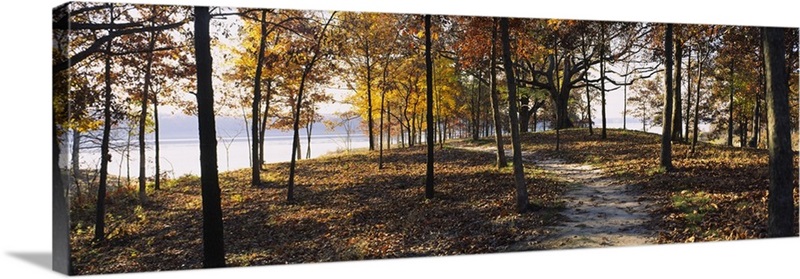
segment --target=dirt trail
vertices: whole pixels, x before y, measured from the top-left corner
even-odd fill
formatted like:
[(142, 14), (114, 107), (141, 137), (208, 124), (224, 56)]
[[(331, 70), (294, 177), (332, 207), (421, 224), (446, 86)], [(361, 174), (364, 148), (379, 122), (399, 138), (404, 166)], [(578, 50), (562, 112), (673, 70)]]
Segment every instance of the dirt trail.
[[(566, 163), (562, 160), (555, 158), (538, 158), (532, 154), (523, 151), (523, 161), (527, 164), (532, 164), (552, 174), (570, 185), (570, 189), (563, 196), (565, 209), (559, 213), (565, 218), (559, 225), (546, 228), (550, 231), (542, 238), (522, 242), (512, 246), (510, 250), (530, 250), (641, 245), (654, 243), (654, 234), (643, 226), (649, 219), (648, 213), (652, 205), (645, 200), (636, 197), (629, 191), (628, 186), (615, 179), (606, 176), (603, 171), (588, 165)], [(492, 152), (491, 148), (479, 148), (483, 151)], [(507, 155), (510, 161), (511, 152), (507, 150)]]
[(530, 244), (532, 249), (550, 249), (641, 245), (653, 243), (653, 234), (643, 226), (649, 219), (648, 213), (651, 205), (645, 201), (634, 196), (629, 192), (626, 185), (617, 180), (608, 177), (600, 170), (587, 165), (569, 164), (557, 159), (534, 160), (529, 156), (524, 156), (527, 162), (556, 175), (566, 182), (571, 183), (571, 188), (564, 194), (565, 208), (561, 213), (567, 219), (559, 225), (549, 228), (553, 231), (546, 238)]

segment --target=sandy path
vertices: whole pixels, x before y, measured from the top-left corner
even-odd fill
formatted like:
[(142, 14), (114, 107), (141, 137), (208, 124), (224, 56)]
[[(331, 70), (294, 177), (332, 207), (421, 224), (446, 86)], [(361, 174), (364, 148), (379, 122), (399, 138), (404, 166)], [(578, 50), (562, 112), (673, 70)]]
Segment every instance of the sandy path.
[(543, 239), (530, 243), (532, 249), (550, 249), (640, 245), (653, 243), (653, 234), (643, 226), (649, 219), (648, 213), (651, 205), (645, 201), (634, 196), (628, 191), (627, 186), (614, 179), (605, 177), (602, 171), (587, 165), (569, 164), (557, 159), (531, 160), (530, 156), (526, 156), (528, 163), (533, 163), (538, 167), (554, 174), (561, 179), (572, 185), (563, 197), (565, 201), (565, 209), (560, 213), (567, 219), (559, 225), (548, 228), (552, 231)]
[[(552, 174), (570, 185), (570, 189), (564, 193), (565, 209), (559, 213), (565, 218), (559, 225), (546, 228), (548, 232), (538, 239), (526, 240), (511, 246), (509, 250), (526, 250), (559, 249), (613, 246), (624, 246), (641, 245), (654, 243), (654, 233), (643, 226), (650, 218), (648, 214), (652, 205), (645, 200), (635, 196), (628, 190), (628, 186), (615, 179), (607, 177), (601, 170), (588, 165), (566, 163), (562, 160), (551, 158), (538, 158), (532, 154), (523, 151), (523, 161), (527, 164), (532, 164)], [(493, 148), (467, 148), (467, 149), (494, 152)], [(511, 150), (506, 150), (507, 159), (511, 161)]]

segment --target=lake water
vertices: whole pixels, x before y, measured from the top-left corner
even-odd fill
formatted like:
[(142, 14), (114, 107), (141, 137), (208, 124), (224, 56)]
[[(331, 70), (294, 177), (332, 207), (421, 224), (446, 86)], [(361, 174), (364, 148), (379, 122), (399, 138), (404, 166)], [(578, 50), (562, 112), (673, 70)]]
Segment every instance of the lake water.
[[(160, 145), (161, 161), (161, 172), (167, 172), (170, 177), (175, 177), (187, 174), (200, 175), (200, 162), (199, 143), (198, 139), (162, 139)], [(251, 167), (250, 147), (246, 137), (219, 139), (217, 144), (218, 168), (219, 172)], [(291, 156), (292, 136), (266, 136), (265, 141), (265, 163), (282, 162), (288, 162)], [(112, 160), (109, 165), (109, 174), (126, 176), (128, 163), (130, 167), (130, 178), (138, 177), (139, 163), (139, 147), (132, 147), (129, 161), (122, 155), (121, 151), (111, 151)], [(312, 135), (311, 157), (315, 158), (325, 154), (345, 150), (345, 135)], [(89, 149), (81, 153), (81, 168), (99, 169), (99, 149)], [(147, 163), (146, 171), (148, 176), (152, 176), (155, 172), (154, 153), (154, 141), (147, 141), (147, 147), (146, 151)], [(368, 137), (361, 135), (351, 137), (351, 148), (368, 148)], [(301, 150), (305, 159), (307, 149), (305, 136), (301, 134)], [(125, 144), (118, 142), (115, 144), (120, 145)]]

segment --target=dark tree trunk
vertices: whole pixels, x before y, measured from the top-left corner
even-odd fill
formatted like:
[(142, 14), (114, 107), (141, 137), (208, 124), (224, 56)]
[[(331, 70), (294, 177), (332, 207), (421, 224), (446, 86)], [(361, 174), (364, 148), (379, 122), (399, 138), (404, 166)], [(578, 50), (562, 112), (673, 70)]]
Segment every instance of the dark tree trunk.
[(730, 76), (730, 89), (728, 109), (728, 127), (727, 135), (728, 133), (727, 142), (727, 146), (733, 146), (733, 117), (734, 95), (734, 65), (732, 59), (729, 66)]
[(673, 84), (672, 80), (673, 70), (673, 24), (667, 24), (665, 37), (666, 75), (665, 88), (666, 86), (666, 93), (664, 99), (665, 105), (663, 109), (661, 147), (660, 166), (668, 171), (673, 169), (671, 157), (672, 148), (671, 143), (671, 136), (672, 132), (671, 127), (672, 122), (671, 119), (673, 95)]
[(372, 80), (371, 71), (372, 67), (370, 59), (369, 46), (369, 42), (367, 39), (365, 46), (367, 78), (367, 106), (368, 128), (369, 148), (370, 152), (375, 150), (374, 145), (374, 125), (372, 101), (372, 97), (371, 90)]
[[(591, 98), (590, 94), (589, 83), (586, 83), (584, 87), (585, 88), (586, 102), (586, 111), (588, 123), (589, 130), (589, 134), (593, 136), (593, 123), (591, 115)], [(582, 50), (583, 58), (588, 61), (588, 56), (586, 48), (585, 35), (582, 38)], [(585, 63), (584, 71), (583, 75), (585, 80), (588, 80), (588, 74), (590, 67), (589, 63)], [(535, 114), (534, 117), (535, 120)], [(535, 132), (535, 127), (534, 130)]]
[[(511, 125), (511, 129), (513, 152), (513, 164), (516, 192), (516, 206), (517, 212), (522, 213), (528, 210), (528, 195), (522, 159), (519, 126), (519, 121), (516, 114), (517, 106), (515, 101), (509, 101), (509, 113)], [(502, 55), (509, 94), (509, 100), (516, 100), (516, 85), (511, 58), (509, 34), (508, 18), (501, 18), (500, 23), (502, 46)]]
[(798, 227), (794, 224), (794, 208), (793, 185), (792, 181), (795, 174), (792, 169), (793, 152), (790, 131), (790, 115), (785, 59), (784, 28), (764, 28), (762, 32), (763, 50), (765, 61), (767, 114), (768, 127), (769, 165), (770, 172), (768, 210), (768, 237), (786, 237), (794, 235), (794, 230)]
[(755, 103), (753, 117), (753, 129), (752, 138), (748, 141), (748, 146), (754, 148), (758, 146), (760, 130), (760, 95), (756, 93), (755, 99)]
[(740, 147), (743, 148), (744, 148), (746, 144), (747, 132), (748, 121), (746, 117), (743, 117), (743, 121), (744, 122), (740, 123), (740, 134), (739, 132), (740, 140)]
[(689, 138), (690, 120), (691, 119), (690, 114), (691, 107), (692, 103), (691, 94), (692, 80), (691, 75), (692, 71), (691, 66), (692, 68), (691, 59), (691, 48), (689, 48), (689, 52), (687, 60), (687, 71), (686, 69), (687, 77), (687, 85), (686, 106), (684, 122), (685, 122), (684, 139), (688, 142)]
[[(72, 145), (71, 154), (72, 182), (73, 180), (76, 187), (76, 197), (79, 202), (81, 198), (80, 181), (80, 149), (81, 133), (76, 129), (72, 129)], [(66, 187), (67, 193), (69, 193), (69, 187)]]
[[(748, 143), (749, 147), (757, 148), (759, 144), (760, 138), (761, 123), (762, 119), (761, 114), (761, 94), (757, 93), (755, 97), (755, 105), (753, 119), (753, 130), (752, 137)], [(759, 80), (761, 84), (761, 91), (764, 95), (766, 91), (765, 64), (765, 58), (762, 51), (759, 56), (761, 63), (760, 71), (761, 73)], [(763, 33), (761, 36), (763, 37)]]
[[(628, 98), (627, 96), (628, 78), (627, 76), (624, 77), (623, 94), (623, 130), (627, 130), (627, 104)], [(629, 70), (629, 65), (630, 64), (626, 63), (626, 68), (625, 72), (627, 73)], [(591, 124), (591, 119), (590, 122)]]
[(268, 78), (267, 82), (265, 106), (261, 118), (260, 132), (259, 139), (259, 166), (263, 167), (265, 160), (265, 136), (268, 114), (270, 106), (271, 95), (271, 91), (272, 80)]
[(138, 180), (139, 184), (139, 189), (138, 194), (140, 203), (144, 205), (147, 201), (146, 190), (146, 150), (145, 133), (147, 114), (147, 108), (152, 76), (153, 51), (155, 43), (155, 34), (151, 32), (149, 41), (147, 59), (144, 80), (144, 86), (141, 98), (141, 112), (139, 120), (139, 133), (138, 137), (139, 145), (139, 176)]
[(203, 251), (204, 259), (203, 266), (206, 268), (225, 267), (225, 258), (222, 211), (221, 206), (221, 192), (219, 187), (217, 163), (217, 143), (215, 126), (214, 103), (212, 80), (212, 61), (210, 47), (209, 25), (210, 21), (209, 7), (195, 6), (195, 50), (197, 70), (197, 105), (199, 138), (200, 142), (201, 188), (203, 219)]
[(251, 183), (252, 186), (260, 186), (261, 184), (260, 174), (261, 166), (261, 162), (259, 132), (259, 116), (260, 112), (259, 107), (262, 101), (261, 84), (261, 77), (263, 69), (263, 63), (266, 40), (266, 10), (261, 10), (260, 29), (260, 36), (259, 47), (257, 55), (257, 62), (254, 80), (254, 86), (252, 108), (252, 120), (251, 127), (253, 136), (251, 146), (252, 150)]
[(392, 126), (391, 119), (391, 106), (387, 104), (386, 108), (387, 126), (386, 132), (387, 136), (387, 150), (391, 150), (391, 144), (392, 140), (391, 135), (391, 130)]
[(160, 170), (160, 129), (159, 124), (158, 105), (159, 107), (158, 98), (158, 94), (153, 94), (154, 116), (154, 128), (155, 140), (154, 144), (155, 150), (155, 159), (154, 157), (155, 165), (155, 173), (154, 190), (160, 190), (161, 175)]
[(569, 96), (570, 90), (566, 88), (562, 88), (562, 90), (552, 99), (556, 108), (556, 118), (561, 120), (556, 121), (556, 124), (554, 128), (562, 129), (565, 128), (573, 128), (574, 126), (573, 122), (569, 118), (568, 104), (569, 100)]
[(310, 159), (311, 157), (311, 139), (313, 127), (313, 120), (309, 120), (306, 124), (307, 140), (306, 159)]
[(672, 97), (672, 103), (673, 107), (672, 114), (672, 140), (676, 142), (682, 142), (681, 133), (683, 129), (682, 125), (683, 121), (682, 115), (683, 111), (681, 93), (681, 69), (683, 57), (683, 41), (679, 40), (675, 45), (675, 86), (674, 84), (675, 91)]
[(482, 89), (483, 87), (479, 80), (477, 86), (477, 93), (476, 110), (477, 118), (476, 116), (476, 121), (474, 124), (474, 132), (473, 139), (477, 141), (480, 137), (481, 133), (481, 122), (482, 108), (483, 106), (481, 102)]
[(530, 102), (529, 98), (526, 96), (521, 96), (519, 100), (520, 102), (519, 114), (520, 126), (520, 132), (524, 133), (529, 132), (529, 123), (531, 115)]
[(425, 15), (424, 19), (425, 23), (425, 51), (426, 73), (426, 118), (427, 126), (426, 137), (427, 153), (426, 176), (425, 197), (430, 200), (434, 195), (434, 136), (433, 101), (433, 64), (431, 54), (431, 30), (431, 15)]
[(606, 79), (605, 66), (605, 49), (606, 45), (605, 38), (605, 29), (603, 23), (601, 23), (603, 29), (601, 33), (601, 39), (600, 64), (600, 79), (601, 107), (601, 118), (602, 124), (601, 135), (601, 139), (607, 139), (607, 129), (606, 106), (606, 94), (605, 83)]
[(497, 33), (496, 20), (493, 19), (492, 35), (490, 53), (490, 89), (492, 112), (495, 130), (495, 139), (497, 151), (497, 167), (502, 168), (507, 166), (507, 162), (503, 146), (502, 125), (499, 109), (499, 97), (497, 92), (496, 77), (496, 49)]
[[(387, 65), (384, 65), (384, 70), (383, 74), (381, 95), (380, 106), (380, 112), (379, 135), (379, 160), (378, 169), (383, 169), (383, 151), (384, 135), (383, 137), (384, 125), (385, 107), (385, 99), (387, 71)], [(391, 138), (387, 136), (387, 140)]]
[[(105, 55), (104, 68), (104, 95), (103, 116), (104, 122), (101, 143), (101, 157), (98, 192), (96, 204), (95, 229), (94, 241), (101, 241), (105, 240), (105, 222), (104, 218), (105, 214), (105, 205), (108, 171), (108, 163), (110, 159), (109, 148), (111, 125), (111, 100), (112, 96), (111, 87), (111, 58), (110, 54), (111, 50), (111, 40), (106, 43), (106, 51), (110, 52)], [(112, 25), (114, 21), (113, 10), (112, 6), (108, 6)]]
[(702, 56), (702, 52), (698, 48), (698, 77), (696, 94), (694, 112), (693, 130), (692, 135), (691, 153), (694, 154), (696, 150), (696, 145), (698, 140), (698, 136), (699, 130), (698, 131), (699, 118), (699, 114), (700, 94), (702, 82), (703, 74), (702, 76), (703, 64), (703, 59), (699, 58), (701, 54)]
[(675, 45), (675, 77), (673, 101), (674, 108), (672, 118), (672, 133), (671, 137), (674, 142), (682, 142), (682, 121), (683, 123), (682, 114), (682, 98), (681, 93), (682, 77), (682, 70), (683, 42), (679, 40)]

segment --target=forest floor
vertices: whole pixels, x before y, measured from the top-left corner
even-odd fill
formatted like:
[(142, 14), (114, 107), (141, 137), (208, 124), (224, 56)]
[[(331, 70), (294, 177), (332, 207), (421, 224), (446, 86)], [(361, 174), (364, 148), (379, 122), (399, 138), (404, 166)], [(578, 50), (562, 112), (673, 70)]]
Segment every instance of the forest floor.
[[(424, 146), (384, 150), (384, 168), (379, 171), (377, 153), (358, 152), (298, 161), (294, 203), (286, 201), (288, 163), (267, 164), (262, 176), (264, 186), (250, 187), (250, 169), (220, 173), (226, 257), (229, 266), (341, 261), (350, 260), (486, 253), (512, 251), (517, 243), (540, 239), (558, 222), (563, 204), (561, 196), (567, 186), (536, 167), (526, 167), (532, 210), (522, 214), (514, 211), (514, 179), (510, 167), (497, 170), (491, 153), (452, 148), (436, 149), (436, 196), (428, 201), (424, 197), (426, 155)], [(72, 205), (72, 242), (74, 267), (79, 274), (200, 268), (202, 264), (201, 234), (202, 222), (199, 177), (185, 176), (166, 182), (161, 190), (149, 192), (149, 204), (139, 206), (132, 188), (110, 192), (106, 219), (108, 236), (105, 242), (92, 242), (94, 204)]]
[[(377, 169), (377, 152), (355, 152), (299, 161), (294, 202), (286, 202), (288, 163), (268, 164), (262, 174), (263, 186), (249, 186), (250, 169), (220, 173), (226, 256), (228, 266), (237, 266), (503, 252), (510, 251), (762, 238), (766, 237), (766, 208), (768, 180), (766, 151), (699, 144), (695, 154), (690, 154), (688, 145), (676, 144), (673, 150), (675, 172), (665, 172), (658, 167), (659, 135), (609, 129), (608, 139), (603, 140), (584, 129), (562, 130), (560, 151), (555, 151), (555, 135), (552, 131), (524, 134), (522, 143), (531, 211), (521, 214), (514, 211), (514, 182), (511, 166), (497, 170), (491, 149), (494, 140), (455, 140), (436, 150), (436, 193), (434, 199), (424, 199), (425, 150), (422, 146), (384, 150), (384, 169)], [(71, 212), (73, 264), (78, 274), (201, 268), (202, 262), (202, 222), (199, 177), (185, 176), (164, 182), (161, 190), (149, 192), (149, 203), (139, 206), (133, 188), (117, 188), (107, 196), (107, 241), (92, 242), (94, 202), (73, 203)], [(506, 150), (510, 150), (510, 140), (506, 139)], [(794, 175), (797, 186), (796, 164)]]

